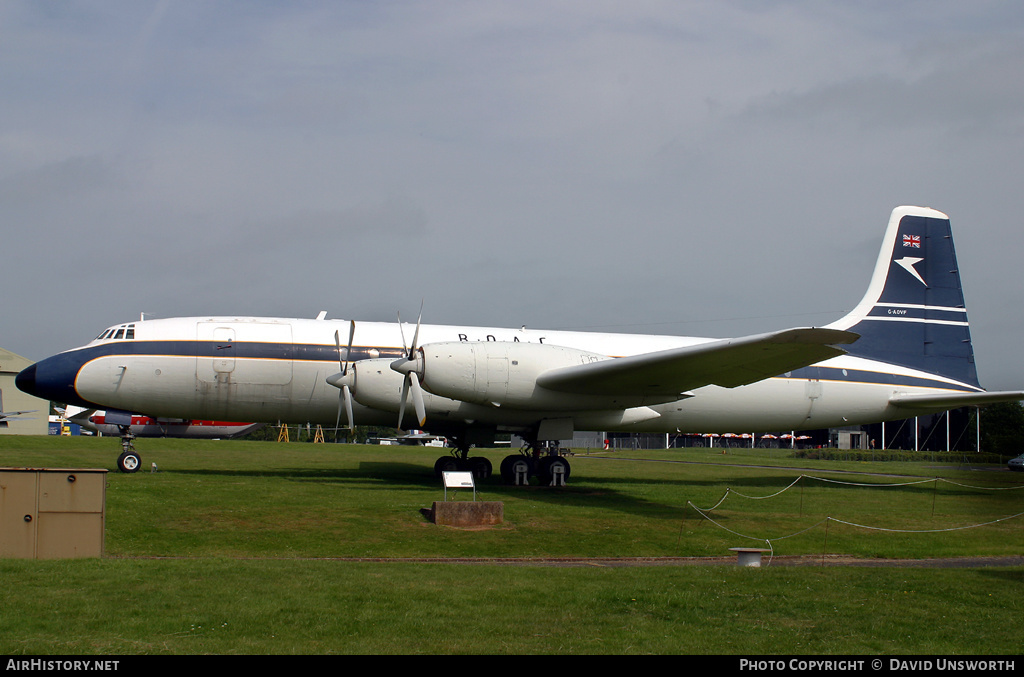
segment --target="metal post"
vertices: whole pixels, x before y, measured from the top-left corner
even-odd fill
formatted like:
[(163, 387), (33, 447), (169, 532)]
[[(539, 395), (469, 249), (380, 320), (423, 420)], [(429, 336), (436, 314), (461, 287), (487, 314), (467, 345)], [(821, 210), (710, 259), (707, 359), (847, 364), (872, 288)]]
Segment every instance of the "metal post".
[(980, 442), (980, 407), (976, 407), (976, 451), (979, 452), (981, 451)]

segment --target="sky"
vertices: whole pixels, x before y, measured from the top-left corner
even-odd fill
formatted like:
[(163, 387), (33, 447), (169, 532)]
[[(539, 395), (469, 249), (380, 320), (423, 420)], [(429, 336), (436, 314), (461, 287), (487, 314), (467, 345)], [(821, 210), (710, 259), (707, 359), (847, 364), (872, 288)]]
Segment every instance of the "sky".
[(0, 4), (0, 208), (4, 310), (0, 345), (34, 361), (87, 342), (107, 326), (148, 316), (251, 315), (388, 321), (415, 318), (422, 302), (424, 322), (723, 337), (832, 322), (858, 303), (866, 288), (891, 209), (906, 204), (930, 206), (951, 216), (981, 384), (990, 389), (1024, 389), (1019, 337), (1024, 335), (1024, 291), (1019, 270), (1024, 234), (1019, 198), (1024, 164), (1024, 3), (949, 0), (892, 2), (587, 0), (309, 1), (114, 0), (102, 2), (7, 0)]

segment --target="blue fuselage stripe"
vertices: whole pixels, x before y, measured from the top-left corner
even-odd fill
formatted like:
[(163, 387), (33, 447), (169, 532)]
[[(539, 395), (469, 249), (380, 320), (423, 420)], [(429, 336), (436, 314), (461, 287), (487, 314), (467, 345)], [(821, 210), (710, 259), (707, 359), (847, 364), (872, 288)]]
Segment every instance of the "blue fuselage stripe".
[(837, 368), (839, 367), (810, 366), (790, 372), (790, 377), (800, 379), (885, 385), (895, 387), (923, 387), (966, 392), (980, 392), (980, 389), (973, 389), (933, 378), (909, 376), (886, 372)]
[[(282, 343), (171, 340), (151, 341), (138, 340), (105, 343), (62, 354), (70, 356), (78, 355), (82, 364), (100, 357), (116, 355), (157, 355), (183, 357), (214, 358), (232, 357), (242, 359), (264, 359), (318, 362), (338, 362), (339, 354), (336, 346)], [(398, 347), (352, 346), (349, 362), (381, 357), (398, 358), (403, 355), (403, 349)]]

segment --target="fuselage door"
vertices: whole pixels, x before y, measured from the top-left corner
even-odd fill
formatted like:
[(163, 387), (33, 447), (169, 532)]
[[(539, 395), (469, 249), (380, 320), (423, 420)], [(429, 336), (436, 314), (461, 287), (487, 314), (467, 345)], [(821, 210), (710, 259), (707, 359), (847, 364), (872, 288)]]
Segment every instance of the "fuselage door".
[(197, 326), (196, 345), (197, 352), (196, 373), (199, 380), (210, 383), (229, 382), (236, 366), (236, 333), (234, 328), (216, 323), (206, 322), (199, 322)]
[(235, 365), (235, 332), (233, 328), (227, 327), (215, 327), (213, 333), (214, 350), (212, 363), (213, 369), (216, 374), (229, 374), (234, 371)]
[(199, 382), (216, 383), (229, 383), (235, 385), (288, 385), (292, 379), (292, 358), (293, 352), (291, 326), (285, 323), (247, 321), (227, 322), (197, 322), (196, 333), (196, 372)]

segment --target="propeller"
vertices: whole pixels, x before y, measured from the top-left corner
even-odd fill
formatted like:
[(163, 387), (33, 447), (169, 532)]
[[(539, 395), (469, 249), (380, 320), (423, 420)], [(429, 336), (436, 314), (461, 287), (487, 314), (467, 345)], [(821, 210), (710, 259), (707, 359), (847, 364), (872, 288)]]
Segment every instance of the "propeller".
[(422, 427), (426, 419), (424, 400), (420, 380), (421, 364), (418, 353), (418, 338), (422, 316), (422, 304), (411, 346), (406, 346), (404, 333), (399, 312), (398, 318), (399, 326), (402, 337), (404, 356), (390, 363), (391, 368), (404, 375), (399, 412), (399, 427), (401, 429), (407, 401), (410, 391), (412, 395), (413, 404), (417, 417), (418, 425)]
[(354, 430), (354, 420), (351, 389), (354, 378), (354, 371), (349, 375), (349, 363), (355, 328), (355, 322), (351, 320), (348, 344), (344, 360), (342, 356), (339, 332), (335, 331), (335, 339), (338, 352), (339, 363), (341, 370), (340, 374), (334, 375), (327, 378), (328, 383), (340, 389), (338, 412), (335, 429), (335, 437), (337, 441), (342, 409), (346, 411), (348, 427), (350, 431)]

